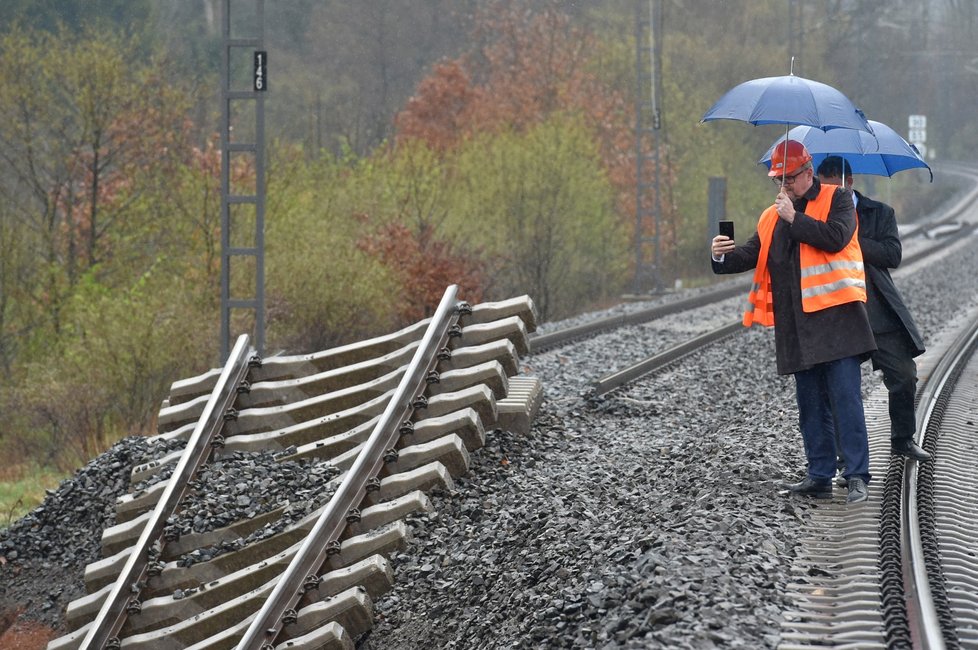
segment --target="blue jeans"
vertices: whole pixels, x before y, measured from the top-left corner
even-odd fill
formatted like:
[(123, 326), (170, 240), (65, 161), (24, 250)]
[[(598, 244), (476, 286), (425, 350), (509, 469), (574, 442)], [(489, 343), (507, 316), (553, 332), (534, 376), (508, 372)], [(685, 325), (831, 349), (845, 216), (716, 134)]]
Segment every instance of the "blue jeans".
[(808, 464), (808, 476), (818, 482), (830, 481), (836, 472), (836, 441), (832, 426), (833, 420), (837, 429), (840, 451), (846, 466), (846, 478), (855, 477), (863, 479), (867, 484), (870, 480), (868, 438), (861, 395), (860, 361), (856, 356), (816, 365), (812, 368), (794, 374), (796, 385), (796, 397), (799, 410), (799, 422)]

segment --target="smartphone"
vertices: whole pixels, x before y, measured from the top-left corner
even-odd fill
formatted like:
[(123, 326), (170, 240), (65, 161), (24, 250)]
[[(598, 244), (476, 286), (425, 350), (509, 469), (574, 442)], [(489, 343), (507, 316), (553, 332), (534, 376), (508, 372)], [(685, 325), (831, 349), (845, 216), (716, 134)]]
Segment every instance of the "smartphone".
[(734, 238), (734, 222), (729, 220), (721, 220), (718, 222), (719, 234), (727, 237), (733, 240)]

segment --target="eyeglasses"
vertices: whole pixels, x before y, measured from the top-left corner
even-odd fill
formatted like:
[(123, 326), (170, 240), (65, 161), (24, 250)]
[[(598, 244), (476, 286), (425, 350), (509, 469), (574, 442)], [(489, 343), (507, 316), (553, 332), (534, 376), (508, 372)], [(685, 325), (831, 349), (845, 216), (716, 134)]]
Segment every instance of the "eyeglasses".
[(772, 182), (779, 186), (783, 184), (788, 185), (792, 184), (796, 179), (798, 177), (805, 172), (809, 168), (805, 168), (796, 173), (792, 175), (788, 175), (781, 177), (772, 177)]

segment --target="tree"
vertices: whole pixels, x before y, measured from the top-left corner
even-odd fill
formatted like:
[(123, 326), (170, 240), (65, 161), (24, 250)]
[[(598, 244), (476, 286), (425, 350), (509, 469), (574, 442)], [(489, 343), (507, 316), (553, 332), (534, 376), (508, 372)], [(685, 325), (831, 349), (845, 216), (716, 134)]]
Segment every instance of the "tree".
[[(277, 58), (272, 59), (274, 91), (268, 94), (268, 115), (282, 126), (283, 135), (294, 141), (308, 142), (312, 152), (324, 147), (339, 155), (345, 145), (358, 155), (368, 155), (391, 135), (391, 117), (402, 104), (431, 64), (441, 56), (454, 55), (467, 44), (466, 37), (477, 0), (430, 0), (422, 3), (385, 0), (361, 0), (357, 2), (316, 2), (305, 12), (286, 9), (295, 2), (283, 4), (281, 16), (269, 20), (268, 40)], [(290, 14), (293, 18), (291, 25), (286, 21)]]
[(12, 209), (4, 214), (26, 227), (32, 235), (25, 241), (45, 265), (36, 265), (32, 274), (38, 278), (31, 298), (46, 315), (55, 333), (60, 329), (60, 309), (83, 273), (117, 252), (110, 249), (110, 235), (124, 214), (131, 219), (127, 205), (138, 197), (139, 188), (131, 182), (140, 169), (152, 167), (159, 172), (178, 148), (172, 138), (181, 136), (188, 101), (165, 82), (165, 61), (153, 67), (139, 67), (131, 41), (109, 34), (93, 32), (78, 40), (69, 34), (23, 33), (0, 36), (0, 55), (24, 61), (22, 66), (4, 66), (0, 79), (0, 110), (10, 117), (0, 127), (0, 167), (7, 182), (0, 184), (0, 192)]
[(92, 27), (123, 29), (136, 25), (143, 25), (147, 23), (152, 11), (152, 3), (147, 0), (5, 0), (0, 6), (0, 31), (7, 31), (8, 27), (17, 23), (54, 33), (65, 27), (69, 29), (79, 29), (87, 26)]
[[(24, 245), (25, 232), (14, 220), (0, 214), (0, 368), (5, 376), (11, 376), (13, 362), (16, 358), (25, 336), (34, 326), (34, 319), (38, 317), (27, 309), (28, 303), (23, 296), (25, 276), (30, 273), (34, 263), (26, 254), (28, 247)], [(0, 211), (6, 211), (5, 207), (0, 206)]]
[(321, 157), (309, 164), (300, 151), (284, 148), (275, 150), (270, 164), (275, 170), (269, 177), (268, 192), (280, 198), (267, 209), (266, 260), (267, 347), (306, 351), (319, 350), (389, 331), (396, 321), (390, 306), (390, 287), (394, 282), (382, 265), (355, 245), (367, 230), (365, 214), (385, 203), (376, 190), (379, 173), (370, 159)]
[[(417, 138), (444, 152), (484, 133), (525, 132), (559, 114), (576, 114), (582, 116), (598, 146), (606, 176), (616, 190), (616, 206), (622, 225), (634, 229), (636, 170), (634, 155), (634, 107), (617, 85), (622, 77), (605, 74), (603, 70), (609, 56), (616, 56), (615, 50), (598, 41), (593, 34), (579, 27), (552, 3), (538, 13), (531, 12), (521, 3), (494, 2), (480, 16), (472, 41), (480, 45), (476, 51), (455, 60), (442, 62), (418, 85), (418, 90), (395, 119), (398, 142)], [(664, 201), (665, 214), (660, 221), (666, 247), (674, 243), (675, 214)], [(646, 168), (646, 180), (651, 187), (652, 168)], [(663, 176), (669, 176), (668, 163), (661, 166)], [(652, 143), (645, 139), (642, 146), (647, 153)]]
[(478, 244), (461, 240), (449, 241), (444, 226), (455, 206), (451, 203), (451, 166), (423, 142), (410, 141), (384, 152), (378, 152), (374, 157), (374, 168), (380, 171), (377, 186), (381, 189), (385, 204), (373, 214), (364, 216), (365, 225), (370, 228), (357, 245), (390, 272), (390, 277), (402, 288), (398, 293), (407, 298), (398, 309), (400, 326), (432, 315), (447, 286), (458, 283), (462, 297), (473, 303), (481, 300), (487, 279), (484, 272), (485, 267)]
[[(4, 197), (0, 218), (0, 353), (7, 372), (0, 383), (0, 411), (20, 414), (4, 433), (19, 446), (42, 449), (46, 459), (70, 465), (116, 440), (121, 432), (140, 432), (150, 426), (160, 397), (179, 366), (190, 367), (209, 354), (189, 363), (165, 341), (182, 340), (185, 351), (194, 350), (208, 328), (195, 302), (199, 287), (183, 283), (199, 265), (192, 247), (168, 234), (189, 231), (166, 213), (162, 219), (148, 206), (168, 206), (177, 184), (161, 190), (161, 178), (179, 178), (188, 164), (193, 128), (186, 113), (194, 95), (173, 84), (161, 83), (167, 72), (166, 61), (141, 62), (126, 39), (92, 33), (80, 39), (41, 33), (22, 32), (0, 36), (0, 51), (5, 58), (15, 52), (22, 65), (4, 66), (0, 83), (0, 107), (8, 117), (0, 126), (0, 196)], [(72, 391), (86, 400), (68, 400)], [(67, 461), (61, 452), (80, 454)]]
[(361, 239), (357, 245), (366, 253), (381, 261), (389, 271), (389, 277), (400, 285), (395, 294), (406, 297), (397, 306), (397, 326), (404, 326), (422, 319), (432, 316), (446, 288), (454, 284), (458, 285), (460, 297), (473, 304), (481, 302), (487, 281), (483, 262), (476, 256), (456, 253), (452, 243), (435, 237), (430, 230), (414, 232), (402, 223), (392, 222)]
[(562, 318), (621, 291), (627, 266), (628, 231), (614, 212), (614, 192), (603, 169), (600, 154), (590, 129), (574, 116), (555, 115), (523, 134), (512, 132), (477, 137), (459, 149), (455, 163), (452, 221), (447, 228), (457, 240), (481, 242), (485, 249), (489, 296), (503, 297), (528, 293), (537, 305), (542, 319)]

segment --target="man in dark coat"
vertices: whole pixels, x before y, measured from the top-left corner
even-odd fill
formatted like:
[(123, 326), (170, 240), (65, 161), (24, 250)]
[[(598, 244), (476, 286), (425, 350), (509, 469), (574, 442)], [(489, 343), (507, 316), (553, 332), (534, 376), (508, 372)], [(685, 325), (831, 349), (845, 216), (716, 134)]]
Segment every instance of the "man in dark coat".
[[(763, 213), (756, 232), (741, 246), (721, 234), (713, 238), (711, 245), (713, 271), (718, 274), (738, 273), (765, 266), (769, 274), (778, 374), (795, 376), (800, 425), (808, 464), (808, 478), (787, 488), (793, 493), (821, 498), (831, 498), (836, 456), (833, 427), (833, 413), (847, 469), (848, 503), (857, 503), (868, 499), (868, 441), (861, 396), (860, 362), (876, 349), (863, 298), (812, 311), (803, 310), (802, 277), (802, 245), (834, 257), (851, 250), (856, 221), (850, 192), (838, 187), (826, 198), (822, 185), (814, 175), (810, 156), (801, 143), (789, 140), (775, 148), (770, 175), (781, 188), (774, 205)], [(862, 284), (862, 261), (857, 249), (845, 263), (859, 270), (858, 283)], [(817, 218), (805, 212), (815, 212), (814, 205), (827, 205), (827, 214)], [(772, 232), (767, 225), (761, 234), (761, 224), (770, 224), (771, 210), (777, 210)]]
[[(893, 208), (853, 191), (859, 227), (858, 236), (864, 259), (867, 283), (867, 311), (878, 349), (872, 354), (873, 368), (883, 372), (883, 380), (888, 392), (888, 406), (890, 421), (891, 453), (916, 460), (927, 461), (931, 456), (914, 442), (914, 435), (916, 430), (915, 403), (917, 376), (914, 358), (925, 351), (924, 343), (911, 315), (891, 277), (889, 269), (898, 267), (902, 259), (902, 247)], [(849, 163), (839, 156), (828, 156), (818, 167), (817, 174), (822, 182), (852, 187), (852, 172)]]

